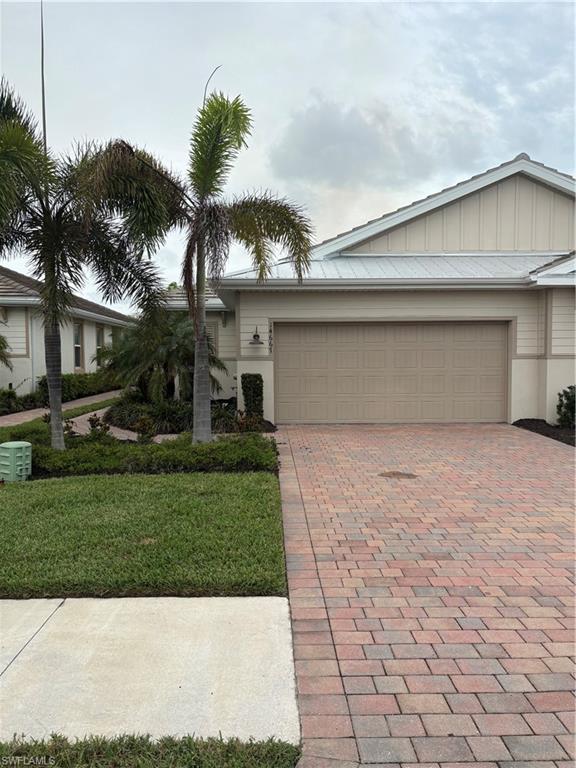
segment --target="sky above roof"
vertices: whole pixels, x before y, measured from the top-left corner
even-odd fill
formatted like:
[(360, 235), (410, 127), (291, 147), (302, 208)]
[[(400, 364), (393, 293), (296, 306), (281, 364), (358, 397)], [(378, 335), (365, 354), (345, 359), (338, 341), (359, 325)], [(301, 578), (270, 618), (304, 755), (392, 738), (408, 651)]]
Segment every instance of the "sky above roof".
[[(146, 148), (184, 174), (186, 167), (189, 135), (207, 76), (220, 64), (213, 86), (231, 95), (241, 94), (253, 112), (254, 129), (249, 148), (242, 154), (229, 182), (230, 193), (266, 188), (305, 205), (313, 221), (317, 240), (322, 240), (514, 157), (521, 152), (567, 173), (574, 171), (574, 7), (567, 2), (379, 3), (236, 3), (47, 2), (45, 8), (46, 62), (49, 144), (57, 151), (66, 151), (75, 139), (123, 137)], [(39, 111), (39, 4), (4, 1), (0, 6), (0, 70), (38, 115)], [(182, 247), (174, 235), (154, 257), (167, 281), (179, 280)], [(250, 258), (241, 248), (233, 248), (228, 266), (231, 271), (250, 265)], [(88, 282), (84, 295), (97, 301), (92, 283)], [(7, 265), (26, 272), (25, 260)]]

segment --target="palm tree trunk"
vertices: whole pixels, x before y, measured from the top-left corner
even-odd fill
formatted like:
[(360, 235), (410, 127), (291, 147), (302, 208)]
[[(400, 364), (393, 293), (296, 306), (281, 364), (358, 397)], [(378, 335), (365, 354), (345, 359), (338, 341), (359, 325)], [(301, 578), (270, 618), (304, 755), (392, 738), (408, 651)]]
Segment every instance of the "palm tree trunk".
[(52, 449), (65, 450), (62, 411), (62, 391), (61, 340), (59, 322), (46, 319), (44, 329), (46, 375), (49, 398), (51, 438)]
[(195, 299), (196, 303), (195, 322), (195, 350), (193, 392), (193, 443), (209, 442), (212, 438), (211, 423), (210, 390), (210, 376), (208, 346), (206, 327), (206, 307), (205, 303), (206, 273), (205, 257), (203, 247), (198, 244), (196, 252), (196, 288)]

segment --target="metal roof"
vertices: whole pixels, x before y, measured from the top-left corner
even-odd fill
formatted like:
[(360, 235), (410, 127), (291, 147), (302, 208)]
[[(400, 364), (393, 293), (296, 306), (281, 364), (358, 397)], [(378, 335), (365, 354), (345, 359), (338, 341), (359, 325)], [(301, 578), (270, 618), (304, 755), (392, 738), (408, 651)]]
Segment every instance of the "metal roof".
[[(409, 284), (410, 282), (465, 281), (518, 280), (528, 279), (529, 273), (549, 263), (558, 257), (559, 253), (514, 253), (428, 254), (401, 254), (381, 256), (337, 256), (331, 259), (314, 259), (303, 282), (304, 286), (311, 281), (342, 281), (343, 287), (352, 282), (401, 282)], [(272, 284), (276, 281), (296, 281), (292, 266), (287, 260), (273, 266), (267, 284)], [(222, 281), (223, 288), (233, 282), (256, 281), (256, 272), (252, 268), (227, 275)]]
[[(188, 305), (186, 293), (182, 288), (170, 288), (167, 292), (167, 304), (168, 308), (174, 310), (187, 309)], [(207, 310), (226, 311), (227, 308), (222, 301), (211, 288), (207, 288), (205, 293)]]

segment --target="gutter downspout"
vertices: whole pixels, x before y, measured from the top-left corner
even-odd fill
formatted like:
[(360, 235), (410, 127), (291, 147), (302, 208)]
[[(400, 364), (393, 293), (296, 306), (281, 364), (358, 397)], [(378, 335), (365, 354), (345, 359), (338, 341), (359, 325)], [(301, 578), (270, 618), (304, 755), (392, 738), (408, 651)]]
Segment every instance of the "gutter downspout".
[(34, 321), (34, 312), (29, 310), (28, 315), (29, 328), (30, 350), (30, 355), (31, 363), (30, 368), (32, 384), (32, 391), (35, 392), (37, 387), (35, 372), (35, 344)]

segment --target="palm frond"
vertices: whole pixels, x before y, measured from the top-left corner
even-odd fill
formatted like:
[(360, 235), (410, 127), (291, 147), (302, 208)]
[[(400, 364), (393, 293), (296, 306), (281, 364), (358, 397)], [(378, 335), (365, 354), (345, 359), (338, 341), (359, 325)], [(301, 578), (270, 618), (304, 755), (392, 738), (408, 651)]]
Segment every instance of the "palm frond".
[(18, 96), (6, 78), (2, 77), (0, 80), (0, 122), (6, 122), (15, 123), (21, 125), (29, 136), (35, 140), (41, 145), (41, 140), (38, 132), (37, 121), (22, 99)]
[(115, 140), (96, 150), (83, 168), (84, 190), (94, 203), (111, 215), (119, 218), (132, 242), (140, 245), (142, 251), (153, 252), (162, 244), (167, 233), (173, 228), (186, 226), (188, 222), (185, 186), (180, 179), (144, 150), (133, 147), (125, 141)]
[(198, 111), (192, 132), (190, 144), (189, 179), (195, 195), (202, 201), (212, 197), (217, 197), (223, 193), (225, 183), (240, 150), (246, 146), (246, 141), (251, 131), (252, 122), (250, 112), (239, 96), (231, 99), (220, 93), (211, 93)]
[(301, 282), (310, 265), (313, 229), (309, 219), (300, 207), (285, 199), (278, 198), (268, 192), (261, 194), (247, 194), (234, 200), (228, 207), (230, 226), (233, 237), (248, 249), (252, 256), (253, 264), (258, 276), (258, 280), (263, 281), (269, 276), (274, 254), (273, 246), (277, 246), (284, 251), (292, 264), (297, 278)]
[(4, 336), (0, 334), (0, 364), (6, 367), (11, 371), (13, 367), (9, 355), (10, 346), (7, 340)]

